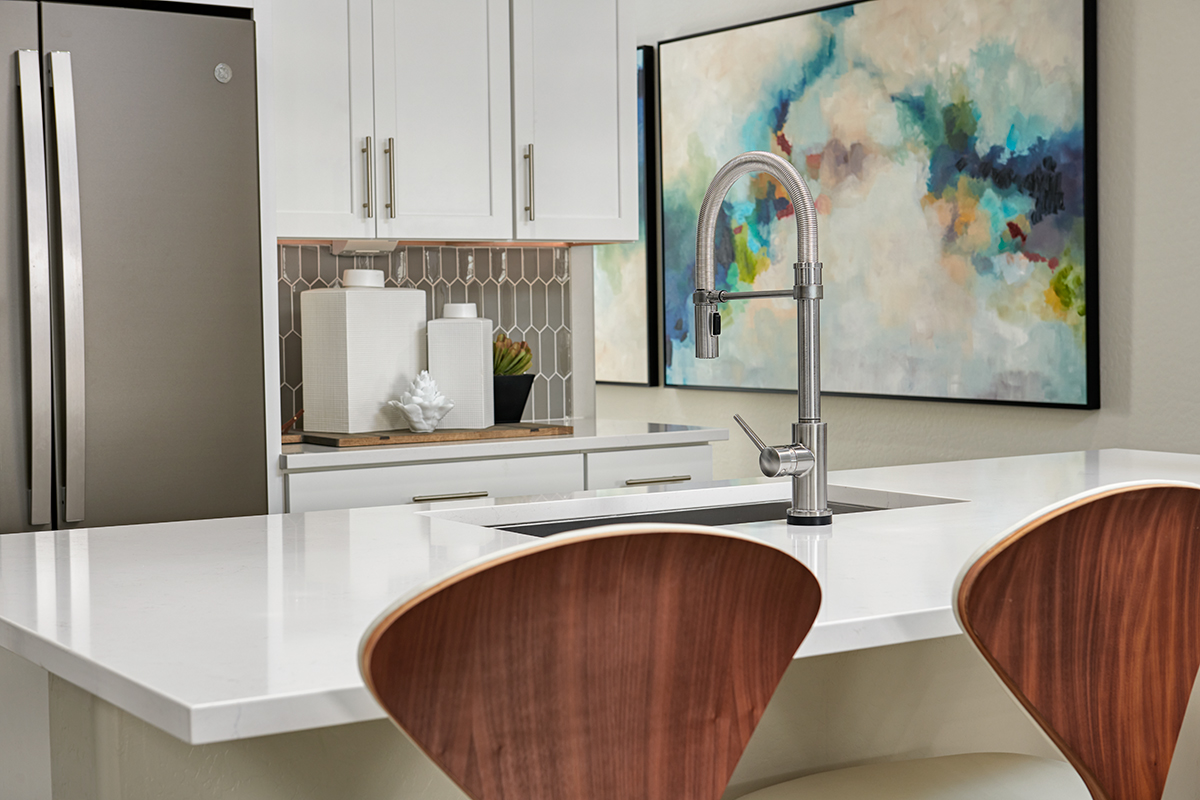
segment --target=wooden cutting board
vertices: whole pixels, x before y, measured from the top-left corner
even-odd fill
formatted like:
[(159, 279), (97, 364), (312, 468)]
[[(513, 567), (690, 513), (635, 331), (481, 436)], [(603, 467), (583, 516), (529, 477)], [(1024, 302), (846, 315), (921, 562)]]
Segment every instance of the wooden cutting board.
[(495, 425), (489, 428), (476, 430), (456, 429), (436, 430), (430, 433), (417, 433), (407, 430), (399, 430), (351, 434), (314, 432), (302, 431), (303, 443), (339, 447), (351, 447), (390, 444), (420, 444), (547, 436), (568, 435), (573, 433), (573, 426), (555, 425), (544, 423), (514, 423)]

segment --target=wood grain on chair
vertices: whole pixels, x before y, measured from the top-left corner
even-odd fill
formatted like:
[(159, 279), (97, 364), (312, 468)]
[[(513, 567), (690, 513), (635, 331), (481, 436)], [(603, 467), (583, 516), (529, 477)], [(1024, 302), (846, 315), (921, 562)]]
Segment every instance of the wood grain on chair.
[(399, 726), (470, 796), (477, 800), (612, 799), (718, 800), (766, 705), (817, 614), (821, 593), (810, 571), (786, 553), (750, 540), (694, 529), (639, 526), (635, 529), (609, 528), (584, 538), (552, 539), (454, 577), (389, 613), (367, 638), (362, 654), (366, 683)]
[(1075, 766), (1097, 800), (1159, 800), (1200, 663), (1200, 488), (1161, 485), (1114, 489), (1057, 509), (1005, 538), (969, 569), (962, 580), (957, 603), (968, 633), (1014, 694)]

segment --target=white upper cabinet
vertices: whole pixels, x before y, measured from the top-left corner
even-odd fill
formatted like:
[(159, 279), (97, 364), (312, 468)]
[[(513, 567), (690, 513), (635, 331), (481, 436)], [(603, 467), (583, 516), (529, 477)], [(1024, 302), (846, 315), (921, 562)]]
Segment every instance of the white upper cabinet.
[[(631, 12), (621, 15), (618, 0), (511, 0), (493, 0), (280, 0), (274, 7), (275, 124), (278, 236), (285, 239), (390, 238), (417, 240), (531, 240), (579, 242), (638, 238), (636, 54)], [(534, 178), (533, 221), (529, 220), (530, 167)], [(534, 164), (524, 157), (533, 144)]]
[[(436, 239), (507, 239), (512, 237), (512, 178), (508, 0), (374, 0), (375, 128), (379, 139), (376, 175), (378, 210), (377, 234), (381, 238)], [(390, 140), (395, 142), (395, 153), (387, 152)]]
[(278, 237), (289, 238), (507, 239), (513, 237), (508, 0), (283, 0), (274, 8), (275, 85)]
[(514, 155), (517, 178), (516, 238), (520, 239), (576, 242), (638, 239), (638, 214), (636, 45), (631, 4), (612, 0), (512, 0)]
[(374, 102), (372, 91), (371, 0), (283, 0), (275, 6), (273, 24), (277, 235), (282, 238), (374, 238), (376, 221), (366, 213), (365, 147), (368, 137), (374, 138)]

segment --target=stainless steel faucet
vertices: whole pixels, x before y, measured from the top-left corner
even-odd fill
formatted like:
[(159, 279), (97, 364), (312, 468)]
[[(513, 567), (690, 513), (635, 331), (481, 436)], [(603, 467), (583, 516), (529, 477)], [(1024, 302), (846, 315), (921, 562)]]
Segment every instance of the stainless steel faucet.
[[(798, 420), (793, 426), (793, 443), (776, 447), (767, 446), (737, 414), (734, 418), (760, 450), (759, 468), (769, 477), (787, 475), (792, 477), (792, 506), (788, 512), (788, 524), (823, 525), (833, 521), (827, 502), (826, 425), (820, 419), (820, 368), (819, 301), (823, 295), (820, 262), (818, 258), (816, 212), (812, 198), (804, 180), (789, 161), (768, 152), (747, 152), (731, 160), (718, 171), (709, 186), (700, 209), (697, 234), (696, 289), (694, 293), (696, 358), (717, 358), (720, 320), (717, 304), (728, 300), (762, 297), (792, 297), (798, 302)], [(741, 176), (753, 172), (767, 172), (781, 183), (794, 208), (797, 230), (798, 258), (794, 266), (795, 282), (792, 289), (742, 292), (716, 291), (713, 254), (715, 228), (720, 208), (729, 189)]]

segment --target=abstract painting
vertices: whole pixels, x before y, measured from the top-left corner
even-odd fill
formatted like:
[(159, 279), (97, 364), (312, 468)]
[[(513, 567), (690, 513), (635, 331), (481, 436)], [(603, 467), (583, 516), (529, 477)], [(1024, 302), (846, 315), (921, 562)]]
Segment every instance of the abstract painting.
[[(1094, 115), (1094, 2), (1082, 0), (870, 0), (659, 43), (663, 220), (665, 377), (667, 385), (794, 391), (797, 382), (795, 302), (760, 298), (721, 305), (721, 357), (702, 361), (694, 357), (692, 294), (697, 213), (709, 182), (721, 165), (744, 151), (765, 150), (789, 159), (805, 178), (815, 201), (824, 284), (821, 326), (822, 389), (829, 393), (1096, 408), (1099, 404)], [(716, 234), (716, 289), (743, 291), (791, 287), (796, 253), (795, 212), (781, 187), (766, 174), (753, 174), (734, 184), (721, 209)]]
[(657, 245), (650, 204), (657, 196), (652, 180), (657, 173), (654, 162), (653, 113), (653, 65), (654, 47), (638, 47), (639, 235), (639, 241), (594, 246), (595, 355), (596, 378), (597, 382), (645, 385), (658, 385), (658, 371), (656, 321), (658, 308), (657, 297)]

